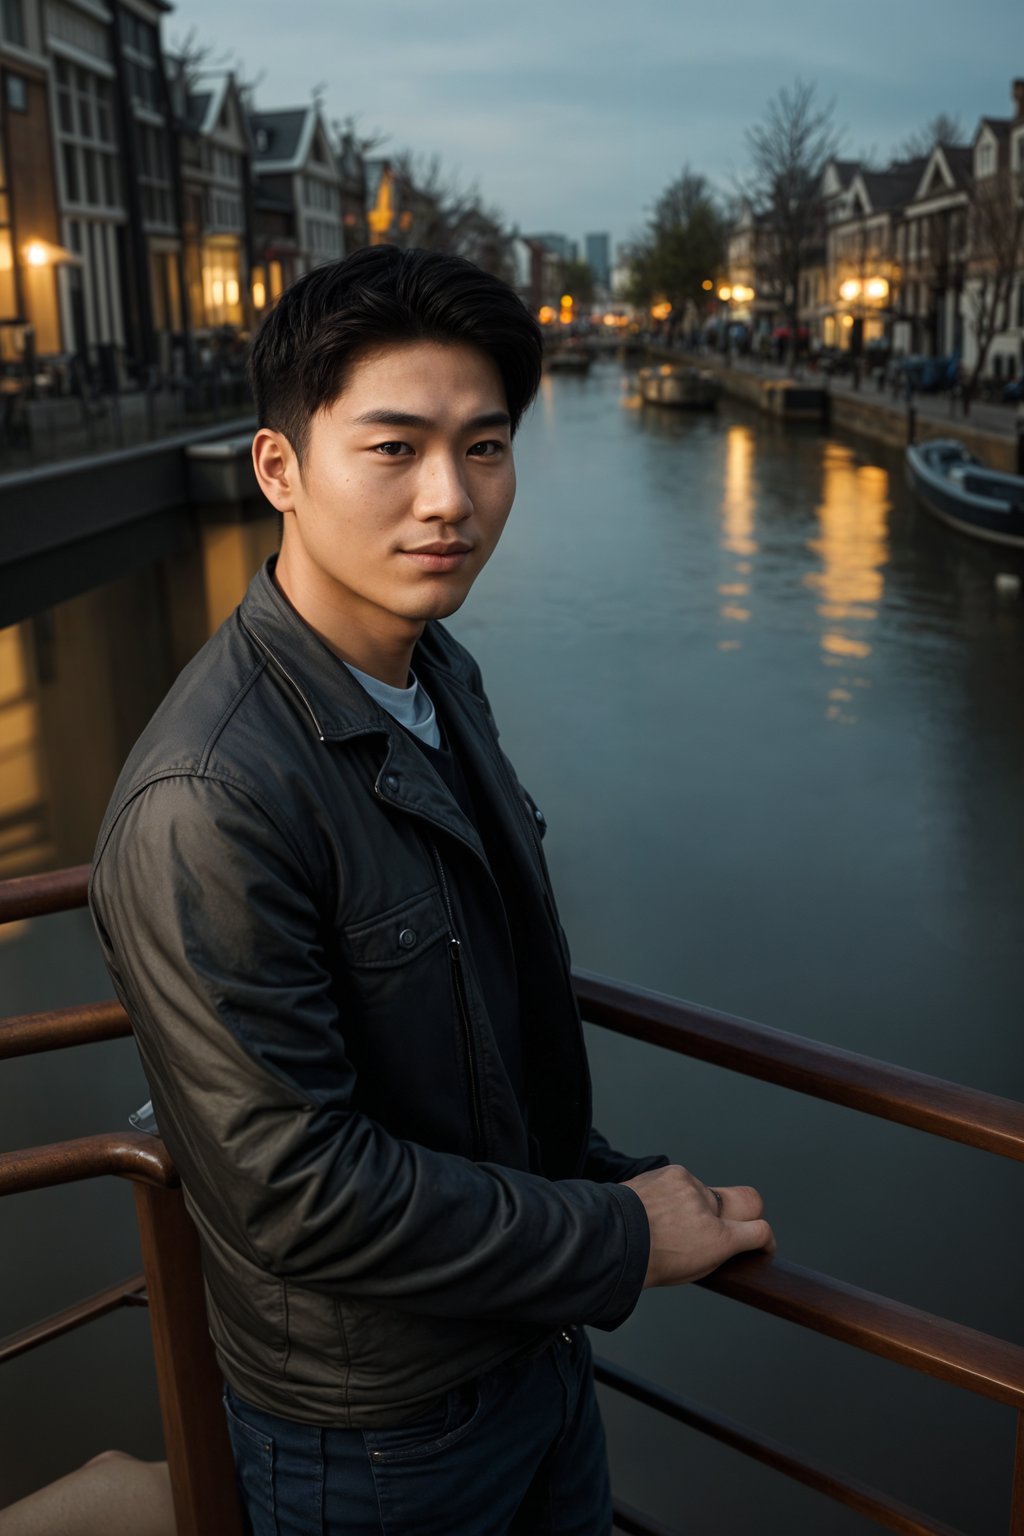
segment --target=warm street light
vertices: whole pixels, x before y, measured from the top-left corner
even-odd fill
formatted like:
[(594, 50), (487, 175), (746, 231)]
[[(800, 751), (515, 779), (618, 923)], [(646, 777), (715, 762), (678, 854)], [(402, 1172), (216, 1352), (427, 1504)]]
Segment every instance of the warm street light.
[(574, 303), (573, 295), (565, 294), (561, 296), (560, 303), (562, 308), (572, 308)]
[(846, 302), (851, 302), (860, 296), (861, 290), (861, 283), (856, 279), (849, 279), (840, 284), (839, 291), (840, 298)]
[(726, 284), (718, 289), (718, 298), (724, 302), (730, 301), (733, 291), (731, 287)]
[(555, 320), (555, 312), (552, 306), (545, 305), (540, 308), (538, 315), (539, 322), (543, 325), (549, 325)]
[(672, 304), (666, 301), (651, 306), (650, 313), (652, 318), (657, 321), (666, 320), (672, 312)]
[(22, 254), (27, 265), (31, 267), (40, 268), (54, 264), (81, 265), (81, 258), (75, 253), (61, 246), (42, 239), (34, 239), (22, 247)]
[(714, 287), (714, 282), (710, 279), (705, 279), (702, 283), (702, 289), (705, 291), (712, 291)]
[(865, 286), (865, 292), (867, 297), (873, 299), (883, 299), (887, 297), (889, 292), (889, 285), (887, 280), (883, 278), (877, 277), (868, 280)]

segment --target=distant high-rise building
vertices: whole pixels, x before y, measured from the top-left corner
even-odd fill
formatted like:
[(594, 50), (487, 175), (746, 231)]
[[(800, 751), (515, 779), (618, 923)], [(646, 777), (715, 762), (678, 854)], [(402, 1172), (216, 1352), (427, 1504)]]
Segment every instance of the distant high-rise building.
[(553, 233), (542, 233), (528, 237), (553, 252), (562, 261), (569, 262), (577, 260), (578, 252), (577, 242), (570, 239), (563, 234)]
[(610, 238), (608, 232), (588, 233), (585, 237), (586, 261), (594, 276), (595, 281), (603, 288), (609, 288), (611, 275)]

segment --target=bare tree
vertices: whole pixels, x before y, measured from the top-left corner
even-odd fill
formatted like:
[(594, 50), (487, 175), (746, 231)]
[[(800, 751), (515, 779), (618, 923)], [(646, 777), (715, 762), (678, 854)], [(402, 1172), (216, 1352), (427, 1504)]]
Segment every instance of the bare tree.
[(669, 332), (675, 331), (689, 309), (699, 311), (708, 300), (703, 284), (721, 271), (725, 244), (725, 222), (718, 201), (705, 177), (684, 166), (679, 176), (663, 190), (651, 214), (645, 234), (633, 244), (630, 256), (630, 292), (634, 302), (646, 305), (656, 300), (667, 300), (672, 306)]
[(778, 297), (789, 324), (789, 349), (792, 357), (797, 341), (800, 277), (810, 253), (823, 236), (819, 195), (820, 178), (827, 161), (839, 151), (841, 137), (833, 123), (834, 103), (818, 104), (815, 84), (797, 79), (791, 89), (783, 87), (770, 102), (762, 121), (745, 132), (751, 172), (743, 185), (744, 195), (756, 213), (766, 216), (765, 275)]
[(908, 160), (928, 156), (938, 144), (959, 145), (965, 141), (966, 131), (960, 118), (941, 111), (922, 128), (910, 134), (898, 145), (893, 158), (897, 160)]
[(1024, 165), (1015, 168), (1006, 163), (993, 174), (975, 180), (970, 207), (970, 276), (968, 308), (976, 333), (977, 357), (964, 387), (964, 406), (968, 408), (986, 364), (992, 340), (1008, 326), (1015, 273), (1024, 265)]
[(438, 155), (423, 157), (404, 151), (392, 158), (392, 169), (404, 186), (409, 221), (408, 234), (412, 244), (465, 257), (497, 275), (505, 277), (509, 275), (508, 239), (500, 210), (485, 204), (476, 183), (464, 186), (456, 175), (445, 170)]

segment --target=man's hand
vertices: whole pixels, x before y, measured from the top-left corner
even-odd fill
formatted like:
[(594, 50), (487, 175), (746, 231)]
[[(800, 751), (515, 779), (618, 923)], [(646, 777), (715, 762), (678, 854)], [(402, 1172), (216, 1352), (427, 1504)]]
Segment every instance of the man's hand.
[(644, 1288), (687, 1283), (701, 1278), (740, 1252), (758, 1250), (775, 1251), (775, 1240), (770, 1226), (763, 1218), (763, 1202), (757, 1191), (747, 1186), (725, 1186), (716, 1191), (706, 1186), (681, 1166), (672, 1165), (646, 1172), (623, 1182), (637, 1194), (645, 1207), (650, 1229), (650, 1256)]

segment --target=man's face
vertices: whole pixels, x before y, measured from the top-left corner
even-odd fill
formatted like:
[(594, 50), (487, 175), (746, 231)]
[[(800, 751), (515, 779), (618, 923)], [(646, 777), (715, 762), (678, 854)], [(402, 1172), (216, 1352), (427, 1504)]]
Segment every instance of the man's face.
[(459, 608), (501, 534), (514, 497), (515, 478), (506, 399), (500, 373), (489, 357), (471, 346), (424, 343), (391, 346), (355, 364), (339, 399), (312, 420), (306, 458), (300, 476), (286, 441), (278, 434), (260, 433), (255, 444), (259, 468), (262, 438), (283, 444), (285, 491), (270, 496), (285, 516), (277, 579), (299, 613), (358, 666), (363, 640), (388, 647), (414, 641), (426, 620), (445, 617)]

